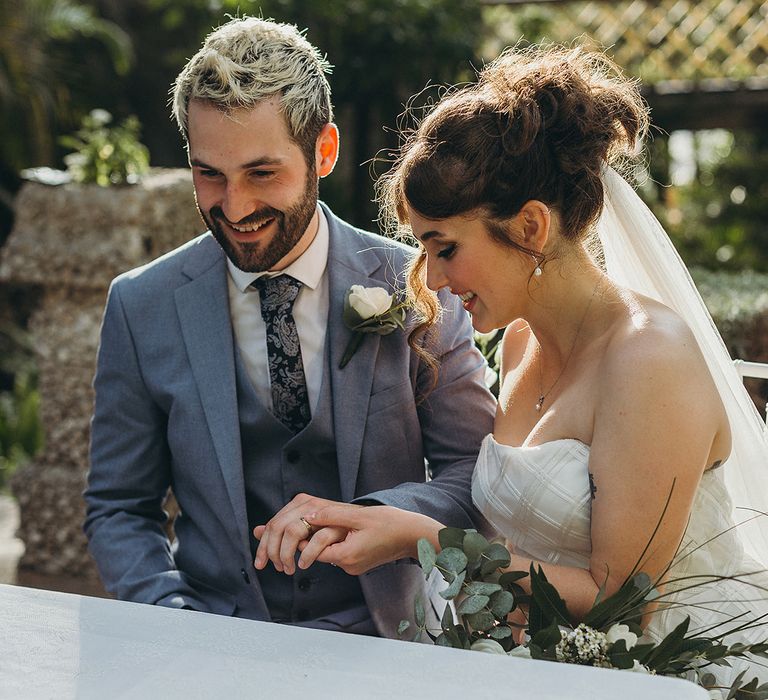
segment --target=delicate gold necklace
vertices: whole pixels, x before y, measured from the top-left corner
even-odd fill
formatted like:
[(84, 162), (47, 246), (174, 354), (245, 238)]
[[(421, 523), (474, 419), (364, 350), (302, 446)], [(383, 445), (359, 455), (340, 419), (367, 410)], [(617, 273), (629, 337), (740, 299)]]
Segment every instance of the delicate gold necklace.
[(558, 383), (568, 365), (577, 343), (580, 334), (597, 291), (600, 286), (601, 280), (597, 281), (578, 326), (572, 343), (569, 352), (561, 369), (555, 380), (546, 392), (543, 389), (543, 378), (541, 346), (539, 344), (539, 366), (540, 392), (538, 400), (535, 406), (535, 411), (540, 412), (546, 398), (552, 391)]

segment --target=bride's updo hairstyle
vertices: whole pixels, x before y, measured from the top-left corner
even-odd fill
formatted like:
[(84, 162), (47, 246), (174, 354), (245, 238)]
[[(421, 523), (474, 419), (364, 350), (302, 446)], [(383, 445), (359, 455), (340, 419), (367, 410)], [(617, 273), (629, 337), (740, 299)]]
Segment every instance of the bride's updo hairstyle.
[[(557, 215), (560, 235), (567, 241), (581, 242), (597, 219), (603, 205), (602, 168), (636, 152), (636, 145), (648, 129), (648, 111), (634, 81), (623, 77), (621, 71), (607, 56), (578, 49), (532, 47), (525, 49), (508, 49), (480, 72), (478, 83), (451, 89), (405, 138), (394, 166), (378, 184), (384, 220), (399, 231), (407, 230), (407, 204), (425, 218), (435, 220), (476, 212), (484, 219), (490, 235), (496, 240), (544, 263), (539, 253), (526, 248), (512, 238), (507, 224), (529, 200), (541, 200)], [(423, 276), (425, 256), (423, 249), (409, 271), (409, 292), (425, 322), (417, 331), (433, 323), (439, 309), (435, 295), (426, 288)]]

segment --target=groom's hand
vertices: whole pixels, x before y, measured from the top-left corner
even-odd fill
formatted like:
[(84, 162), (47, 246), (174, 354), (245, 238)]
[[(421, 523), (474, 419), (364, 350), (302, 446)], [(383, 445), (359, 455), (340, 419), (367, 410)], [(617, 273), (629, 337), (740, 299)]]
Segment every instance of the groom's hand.
[(347, 532), (337, 528), (326, 528), (327, 531), (316, 532), (314, 528), (310, 531), (301, 518), (337, 502), (301, 493), (296, 496), (277, 513), (267, 524), (254, 527), (253, 534), (259, 541), (254, 562), (255, 568), (262, 571), (270, 560), (277, 570), (289, 575), (295, 573), (295, 556), (300, 543), (314, 537), (318, 538), (317, 544), (325, 543), (326, 546), (343, 540)]

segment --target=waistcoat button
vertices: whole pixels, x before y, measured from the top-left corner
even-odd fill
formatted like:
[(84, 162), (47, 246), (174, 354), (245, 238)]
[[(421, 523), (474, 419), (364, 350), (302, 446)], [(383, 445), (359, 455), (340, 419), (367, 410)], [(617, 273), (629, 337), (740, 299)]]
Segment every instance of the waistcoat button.
[(250, 584), (250, 579), (248, 574), (244, 568), (241, 568), (240, 572), (246, 584)]

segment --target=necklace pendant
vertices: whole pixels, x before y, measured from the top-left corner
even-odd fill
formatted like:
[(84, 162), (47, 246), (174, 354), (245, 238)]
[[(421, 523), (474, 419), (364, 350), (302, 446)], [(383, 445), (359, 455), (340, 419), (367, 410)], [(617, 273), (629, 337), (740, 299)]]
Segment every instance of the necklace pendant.
[(535, 406), (535, 411), (540, 412), (542, 408), (543, 404), (544, 397), (542, 396), (541, 396)]

